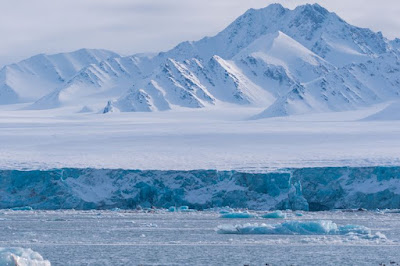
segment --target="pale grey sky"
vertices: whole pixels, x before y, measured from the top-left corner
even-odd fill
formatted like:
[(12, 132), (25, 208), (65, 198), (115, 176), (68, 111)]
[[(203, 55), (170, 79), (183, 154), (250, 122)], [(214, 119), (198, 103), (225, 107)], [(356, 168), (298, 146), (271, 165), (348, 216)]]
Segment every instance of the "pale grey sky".
[(400, 37), (400, 0), (319, 0), (315, 1), (297, 0), (216, 0), (209, 1), (201, 0), (34, 0), (0, 1), (0, 66), (40, 53), (53, 53), (70, 51), (82, 48), (100, 48), (109, 49), (124, 54), (131, 54), (141, 52), (153, 52), (170, 49), (181, 41), (198, 39), (216, 34), (249, 8), (259, 8), (278, 2), (290, 8), (306, 3), (317, 3), (336, 13), (350, 23), (362, 27), (368, 27), (376, 31), (381, 31), (389, 38)]

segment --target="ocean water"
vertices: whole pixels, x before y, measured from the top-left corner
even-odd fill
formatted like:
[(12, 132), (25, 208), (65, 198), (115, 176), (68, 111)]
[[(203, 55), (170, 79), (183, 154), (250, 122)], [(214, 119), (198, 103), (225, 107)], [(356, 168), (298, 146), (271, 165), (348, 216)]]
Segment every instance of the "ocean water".
[[(400, 214), (396, 211), (347, 211), (301, 212), (304, 216), (297, 216), (298, 212), (286, 212), (286, 219), (262, 219), (263, 212), (254, 212), (255, 217), (247, 219), (222, 219), (219, 211), (169, 212), (165, 210), (147, 211), (126, 211), (122, 210), (106, 211), (76, 211), (72, 210), (60, 211), (22, 211), (0, 210), (0, 247), (15, 247), (30, 248), (39, 253), (53, 265), (383, 265), (400, 265)], [(245, 234), (222, 234), (217, 231), (219, 226), (253, 224), (278, 224), (287, 221), (331, 221), (340, 226), (349, 224), (364, 226), (371, 229), (371, 235), (361, 235), (352, 233), (341, 235), (299, 235), (295, 233), (287, 235)]]

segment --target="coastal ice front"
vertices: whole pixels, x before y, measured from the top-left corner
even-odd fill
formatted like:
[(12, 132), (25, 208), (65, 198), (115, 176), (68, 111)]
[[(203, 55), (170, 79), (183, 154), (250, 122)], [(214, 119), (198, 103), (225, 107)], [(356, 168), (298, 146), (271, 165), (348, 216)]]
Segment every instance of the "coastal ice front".
[[(284, 169), (260, 173), (255, 172), (204, 170), (180, 171), (101, 169), (72, 169), (35, 170), (27, 171), (5, 170), (0, 171), (0, 208), (9, 208), (17, 210), (44, 209), (111, 209), (116, 208), (129, 209), (158, 207), (167, 209), (173, 207), (172, 211), (181, 206), (198, 210), (219, 207), (244, 208), (255, 210), (309, 210), (316, 211), (340, 209), (400, 209), (400, 167), (318, 167), (316, 168)], [(255, 215), (242, 212), (229, 212), (221, 215), (226, 218), (251, 218)], [(264, 218), (285, 219), (285, 214), (278, 212), (264, 214)]]

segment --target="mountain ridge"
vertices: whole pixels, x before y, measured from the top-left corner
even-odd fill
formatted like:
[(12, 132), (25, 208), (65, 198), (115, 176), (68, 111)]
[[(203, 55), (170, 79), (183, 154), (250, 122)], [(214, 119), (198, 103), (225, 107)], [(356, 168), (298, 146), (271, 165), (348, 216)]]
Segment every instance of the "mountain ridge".
[[(260, 118), (293, 115), (314, 112), (323, 112), (352, 110), (382, 102), (392, 100), (400, 95), (400, 40), (387, 40), (381, 33), (350, 25), (338, 16), (317, 4), (307, 4), (291, 10), (279, 4), (273, 4), (261, 9), (250, 9), (215, 36), (202, 38), (198, 41), (181, 43), (172, 49), (150, 57), (141, 54), (124, 57), (111, 53), (106, 53), (104, 60), (94, 60), (78, 69), (68, 78), (63, 74), (52, 74), (50, 79), (44, 85), (49, 86), (48, 93), (42, 93), (28, 109), (47, 109), (76, 105), (78, 111), (85, 106), (93, 110), (129, 112), (137, 112), (166, 111), (177, 107), (194, 108), (205, 108), (223, 103), (264, 107), (266, 110), (252, 118)], [(4, 82), (0, 87), (0, 98), (10, 99), (1, 103), (10, 103), (33, 98), (33, 96), (22, 98), (14, 87)], [(0, 71), (0, 82), (5, 74)]]

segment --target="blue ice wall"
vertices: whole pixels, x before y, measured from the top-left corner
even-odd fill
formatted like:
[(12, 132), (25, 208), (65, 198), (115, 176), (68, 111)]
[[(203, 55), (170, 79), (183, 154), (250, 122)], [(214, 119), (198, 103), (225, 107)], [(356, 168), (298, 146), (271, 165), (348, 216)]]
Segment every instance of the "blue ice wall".
[(307, 168), (292, 170), (293, 180), (301, 181), (303, 197), (307, 199), (310, 210), (324, 210), (348, 208), (383, 209), (400, 209), (400, 167), (368, 167), (356, 168), (342, 167), (340, 168)]
[(285, 209), (302, 210), (327, 210), (337, 208), (400, 208), (400, 167), (377, 167), (355, 168), (342, 167), (340, 168), (317, 168), (287, 169), (269, 173), (249, 173), (234, 171), (201, 170), (185, 171), (154, 171), (99, 169), (67, 169), (20, 171), (0, 170), (0, 208), (11, 208), (29, 206), (35, 209), (98, 209), (121, 208), (152, 207), (165, 207), (186, 205), (196, 209), (227, 206), (235, 208), (247, 208), (259, 210)]

